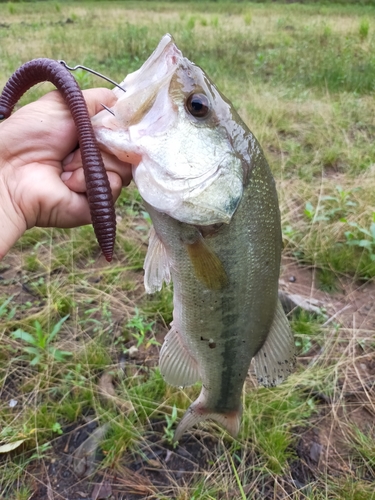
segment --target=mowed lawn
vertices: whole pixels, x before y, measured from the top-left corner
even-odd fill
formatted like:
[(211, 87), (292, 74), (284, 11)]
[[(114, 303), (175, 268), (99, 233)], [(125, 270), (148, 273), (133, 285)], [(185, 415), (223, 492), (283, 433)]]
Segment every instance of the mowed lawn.
[[(368, 5), (224, 2), (158, 2), (154, 1), (48, 2), (0, 3), (0, 88), (22, 63), (39, 56), (65, 60), (71, 67), (81, 63), (119, 82), (147, 59), (164, 33), (171, 33), (182, 52), (205, 71), (229, 99), (261, 143), (276, 179), (282, 216), (284, 251), (280, 290), (301, 305), (289, 313), (299, 355), (296, 373), (276, 389), (258, 388), (251, 369), (243, 394), (243, 421), (238, 439), (232, 439), (214, 423), (204, 423), (184, 436), (177, 448), (171, 442), (175, 425), (200, 389), (199, 385), (181, 390), (166, 385), (158, 370), (158, 353), (172, 316), (172, 290), (167, 287), (153, 296), (146, 296), (143, 286), (143, 261), (146, 254), (150, 221), (134, 186), (125, 189), (117, 205), (118, 233), (113, 263), (103, 261), (91, 227), (69, 230), (35, 228), (29, 231), (0, 264), (0, 499), (99, 498), (204, 500), (213, 499), (346, 499), (363, 500), (375, 499), (375, 308), (375, 239), (375, 7)], [(80, 69), (74, 73), (82, 88), (111, 85)], [(21, 99), (21, 105), (33, 101), (54, 87), (41, 83)]]

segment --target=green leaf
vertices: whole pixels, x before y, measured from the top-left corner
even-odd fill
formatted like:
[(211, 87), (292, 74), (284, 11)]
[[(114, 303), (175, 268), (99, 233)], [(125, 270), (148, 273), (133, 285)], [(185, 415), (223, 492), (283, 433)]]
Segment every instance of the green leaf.
[(39, 363), (41, 359), (41, 355), (37, 355), (36, 357), (31, 360), (30, 365), (34, 366), (38, 364)]
[(41, 325), (39, 321), (35, 321), (34, 324), (36, 332), (37, 339), (38, 339), (37, 343), (39, 347), (43, 349), (46, 347), (47, 339), (46, 335), (44, 333)]
[(11, 295), (0, 307), (0, 317), (6, 314), (6, 309), (8, 305), (11, 301), (13, 299), (14, 295)]
[(29, 354), (33, 354), (37, 356), (40, 356), (42, 353), (40, 348), (36, 347), (30, 347), (28, 346), (23, 348), (23, 351), (29, 353)]
[(11, 333), (11, 336), (16, 339), (24, 340), (24, 341), (30, 343), (28, 344), (38, 345), (37, 341), (31, 334), (20, 329), (17, 330)]
[(47, 344), (48, 343), (50, 343), (59, 332), (64, 322), (68, 319), (70, 315), (68, 314), (59, 321), (54, 327), (52, 331), (48, 336)]
[(359, 241), (358, 242), (358, 246), (361, 247), (366, 248), (370, 250), (372, 249), (373, 245), (369, 240), (361, 240)]
[(49, 349), (50, 354), (54, 357), (55, 360), (62, 362), (64, 362), (66, 357), (71, 356), (72, 356), (72, 353), (67, 351), (63, 351), (55, 348), (50, 348), (52, 349)]

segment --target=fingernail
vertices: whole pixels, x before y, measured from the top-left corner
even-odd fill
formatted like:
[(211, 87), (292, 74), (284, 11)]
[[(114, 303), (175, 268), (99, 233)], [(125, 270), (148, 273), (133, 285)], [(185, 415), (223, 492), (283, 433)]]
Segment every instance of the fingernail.
[(72, 161), (74, 154), (74, 152), (71, 153), (64, 159), (62, 163), (64, 167), (65, 166), (68, 165)]
[(60, 177), (61, 177), (61, 180), (65, 182), (70, 179), (71, 175), (72, 177), (73, 172), (63, 172)]

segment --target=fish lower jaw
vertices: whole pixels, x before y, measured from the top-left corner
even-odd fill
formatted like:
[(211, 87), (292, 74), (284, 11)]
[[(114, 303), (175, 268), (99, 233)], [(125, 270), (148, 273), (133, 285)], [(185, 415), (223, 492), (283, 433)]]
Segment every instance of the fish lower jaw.
[(103, 127), (95, 129), (96, 137), (102, 149), (116, 156), (120, 160), (126, 163), (129, 163), (136, 166), (142, 161), (142, 152), (139, 147), (135, 146), (128, 135), (123, 132), (119, 134), (108, 128)]

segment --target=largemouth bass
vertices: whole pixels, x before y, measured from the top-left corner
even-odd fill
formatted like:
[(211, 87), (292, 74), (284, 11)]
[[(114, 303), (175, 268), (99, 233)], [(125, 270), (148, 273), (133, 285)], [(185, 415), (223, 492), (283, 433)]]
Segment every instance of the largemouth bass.
[(215, 419), (235, 437), (239, 430), (242, 410), (241, 395), (250, 364), (253, 358), (258, 381), (263, 385), (274, 386), (282, 382), (293, 369), (295, 356), (293, 338), (288, 321), (278, 300), (278, 283), (282, 245), (279, 206), (274, 180), (264, 155), (257, 141), (226, 98), (222, 95), (204, 72), (182, 55), (170, 35), (165, 35), (155, 51), (139, 70), (127, 76), (121, 84), (126, 91), (114, 90), (119, 100), (110, 110), (99, 113), (93, 120), (94, 129), (102, 148), (133, 164), (133, 176), (153, 223), (145, 265), (145, 288), (150, 293), (160, 289), (163, 282), (172, 280), (174, 291), (173, 323), (160, 352), (160, 370), (166, 381), (175, 386), (187, 386), (201, 380), (202, 388), (198, 399), (192, 403), (180, 422), (174, 435), (177, 441), (187, 429), (204, 419)]

